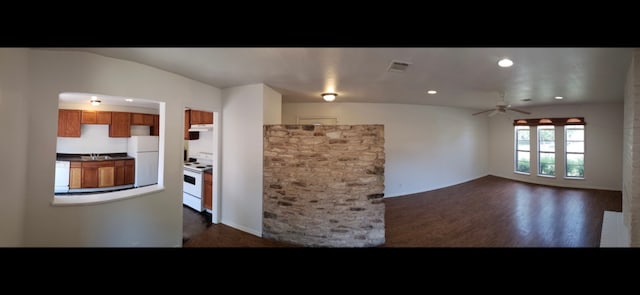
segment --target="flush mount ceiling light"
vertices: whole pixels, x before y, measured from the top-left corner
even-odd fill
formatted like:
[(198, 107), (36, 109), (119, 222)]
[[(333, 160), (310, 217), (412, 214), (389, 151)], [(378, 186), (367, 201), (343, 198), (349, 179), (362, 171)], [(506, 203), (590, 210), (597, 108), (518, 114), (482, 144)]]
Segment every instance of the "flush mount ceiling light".
[(437, 94), (437, 91), (435, 90), (428, 90), (427, 93), (431, 95), (436, 94)]
[(498, 65), (501, 67), (510, 67), (514, 64), (513, 61), (507, 58), (504, 58), (498, 61)]
[(563, 99), (563, 97), (561, 96), (555, 96), (554, 99), (559, 100)]
[(336, 93), (322, 93), (321, 95), (324, 100), (329, 102), (334, 101), (338, 94)]
[(126, 99), (124, 100), (128, 102), (133, 102), (133, 99), (128, 98)]
[(90, 103), (94, 106), (99, 106), (101, 102), (101, 100), (100, 100), (95, 96), (91, 96), (91, 98)]

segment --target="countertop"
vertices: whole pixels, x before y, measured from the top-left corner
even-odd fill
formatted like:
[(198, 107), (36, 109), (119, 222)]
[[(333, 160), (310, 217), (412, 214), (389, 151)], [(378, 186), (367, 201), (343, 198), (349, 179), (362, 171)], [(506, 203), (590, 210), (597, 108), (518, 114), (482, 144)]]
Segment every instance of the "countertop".
[(97, 159), (91, 159), (87, 158), (91, 154), (71, 154), (57, 153), (56, 158), (57, 161), (71, 161), (78, 162), (101, 161), (108, 161), (121, 160), (136, 159), (127, 155), (127, 153), (112, 153), (98, 154), (101, 156), (109, 156), (108, 160), (103, 158)]

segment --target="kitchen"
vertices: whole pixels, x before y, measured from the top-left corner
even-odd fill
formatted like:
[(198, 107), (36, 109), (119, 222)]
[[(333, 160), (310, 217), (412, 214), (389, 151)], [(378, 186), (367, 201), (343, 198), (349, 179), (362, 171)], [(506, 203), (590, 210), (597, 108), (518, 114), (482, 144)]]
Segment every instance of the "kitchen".
[(71, 198), (75, 196), (109, 192), (148, 186), (158, 183), (159, 143), (160, 122), (159, 103), (137, 99), (80, 93), (65, 92), (60, 94), (59, 98), (57, 143), (56, 148), (56, 161), (54, 193), (57, 198)]

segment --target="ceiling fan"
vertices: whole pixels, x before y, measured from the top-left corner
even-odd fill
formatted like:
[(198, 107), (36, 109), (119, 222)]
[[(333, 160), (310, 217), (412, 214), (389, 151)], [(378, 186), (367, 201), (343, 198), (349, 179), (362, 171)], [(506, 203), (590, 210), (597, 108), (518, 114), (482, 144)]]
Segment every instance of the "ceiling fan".
[(513, 111), (525, 114), (530, 114), (532, 113), (526, 111), (514, 108), (513, 109), (510, 105), (506, 103), (504, 97), (504, 93), (500, 96), (502, 96), (502, 101), (499, 101), (494, 108), (477, 112), (471, 115), (477, 115), (485, 113), (490, 112), (488, 116), (490, 117), (500, 113), (505, 115), (506, 111)]

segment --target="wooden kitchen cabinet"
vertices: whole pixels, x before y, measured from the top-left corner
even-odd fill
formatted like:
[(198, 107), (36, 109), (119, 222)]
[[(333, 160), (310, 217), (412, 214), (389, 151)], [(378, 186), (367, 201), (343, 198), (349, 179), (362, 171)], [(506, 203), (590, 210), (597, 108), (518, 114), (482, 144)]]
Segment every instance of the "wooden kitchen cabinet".
[(208, 173), (204, 173), (204, 179), (203, 183), (204, 187), (204, 207), (207, 209), (212, 210), (212, 174)]
[(114, 184), (115, 186), (124, 185), (125, 183), (125, 167), (124, 160), (116, 160), (118, 161), (114, 161)]
[(98, 168), (100, 168), (100, 162), (82, 162), (82, 173), (81, 188), (98, 188)]
[(196, 110), (190, 110), (191, 112), (191, 117), (190, 124), (213, 124), (213, 114), (212, 112), (208, 112)]
[(81, 137), (81, 124), (82, 110), (73, 110), (59, 109), (58, 120), (58, 128), (57, 137)]
[(81, 182), (82, 176), (82, 170), (81, 166), (82, 162), (70, 162), (69, 186), (70, 189), (81, 188), (82, 186)]
[(131, 159), (129, 160), (125, 160), (124, 163), (124, 184), (134, 184), (135, 180), (135, 160)]
[(154, 121), (153, 114), (134, 113), (130, 113), (131, 115), (131, 125), (139, 125), (152, 126)]
[(111, 166), (107, 166), (103, 165), (102, 166), (98, 168), (98, 187), (109, 187), (114, 186), (114, 170), (113, 161), (107, 161), (107, 163)]
[(159, 130), (160, 126), (159, 119), (159, 115), (153, 115), (153, 124), (150, 129), (151, 135), (154, 136), (159, 136)]
[(99, 111), (90, 111), (84, 110), (83, 109), (82, 114), (81, 124), (111, 124), (111, 112)]
[(112, 120), (109, 126), (109, 137), (130, 137), (130, 133), (131, 119), (130, 113), (126, 112), (111, 112), (112, 114), (111, 116)]
[(189, 110), (185, 110), (184, 123), (184, 139), (187, 140), (194, 140), (199, 139), (199, 132), (189, 132), (188, 129), (190, 128), (191, 116), (191, 111)]

